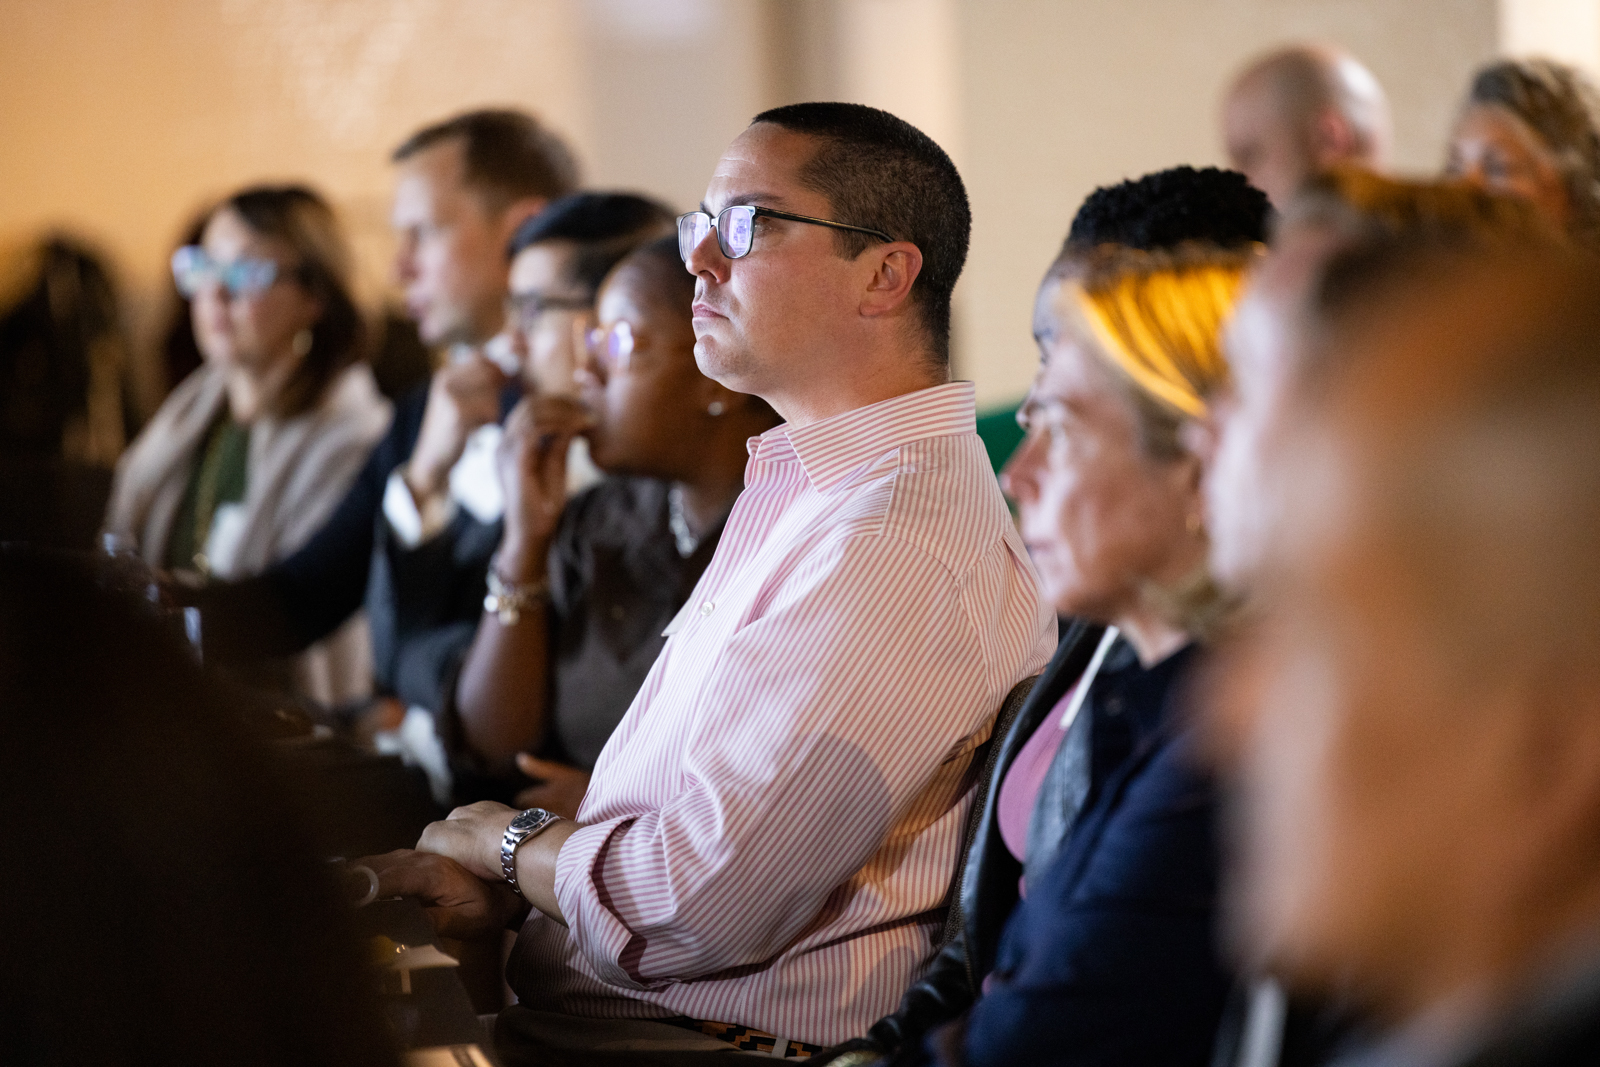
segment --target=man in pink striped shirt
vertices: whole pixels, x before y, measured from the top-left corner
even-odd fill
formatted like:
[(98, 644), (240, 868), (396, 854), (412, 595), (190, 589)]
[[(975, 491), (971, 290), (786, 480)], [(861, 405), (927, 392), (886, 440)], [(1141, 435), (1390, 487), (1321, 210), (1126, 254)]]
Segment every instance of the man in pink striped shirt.
[(942, 149), (899, 118), (855, 104), (806, 104), (761, 114), (721, 158), (701, 210), (680, 218), (680, 250), (697, 281), (694, 317), (699, 367), (726, 386), (766, 398), (788, 421), (751, 442), (745, 485), (709, 569), (672, 625), (665, 649), (600, 758), (577, 821), (554, 821), (489, 803), (462, 809), (429, 828), (418, 847), (456, 861), (398, 855), (379, 860), (384, 888), (429, 897), (439, 915), (493, 921), (513, 912), (506, 899), (464, 877), (510, 881), (531, 904), (508, 975), (521, 1003), (501, 1016), (501, 1052), (511, 1064), (585, 1047), (762, 1049), (802, 1054), (860, 1033), (895, 1005), (934, 949), (972, 795), (972, 760), (1009, 688), (1048, 661), (1056, 629), (975, 431), (973, 386), (948, 381), (949, 298), (965, 257), (971, 219), (960, 177)]

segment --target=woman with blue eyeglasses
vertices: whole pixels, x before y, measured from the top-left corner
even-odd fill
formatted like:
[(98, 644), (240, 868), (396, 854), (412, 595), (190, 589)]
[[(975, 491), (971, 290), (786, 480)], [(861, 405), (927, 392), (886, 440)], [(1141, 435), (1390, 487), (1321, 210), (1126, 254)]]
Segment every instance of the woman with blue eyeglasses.
[[(172, 258), (173, 280), (189, 304), (203, 364), (179, 384), (119, 463), (105, 526), (111, 540), (134, 549), (150, 566), (204, 580), (248, 577), (297, 549), (329, 516), (390, 421), (390, 405), (380, 395), (363, 356), (363, 321), (351, 294), (351, 259), (330, 206), (308, 187), (254, 186), (229, 197), (210, 213), (198, 244), (179, 248)], [(370, 653), (364, 620), (359, 618), (287, 664), (275, 681), (325, 704), (343, 703), (364, 696), (370, 685)]]

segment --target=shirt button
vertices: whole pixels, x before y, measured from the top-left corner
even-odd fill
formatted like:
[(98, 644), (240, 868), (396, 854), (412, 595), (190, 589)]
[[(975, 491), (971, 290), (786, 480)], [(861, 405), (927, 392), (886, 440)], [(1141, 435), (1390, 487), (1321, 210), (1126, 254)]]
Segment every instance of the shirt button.
[(621, 621), (625, 616), (625, 609), (620, 605), (613, 605), (610, 610), (610, 615), (613, 620)]
[(704, 616), (710, 616), (716, 607), (713, 601), (708, 600), (700, 606), (700, 613)]

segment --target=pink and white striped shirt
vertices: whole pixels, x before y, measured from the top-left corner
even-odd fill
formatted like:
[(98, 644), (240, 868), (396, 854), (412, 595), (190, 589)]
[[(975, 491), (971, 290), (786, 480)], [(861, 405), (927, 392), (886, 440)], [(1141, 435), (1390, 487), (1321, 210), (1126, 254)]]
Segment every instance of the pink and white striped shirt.
[(682, 1015), (754, 1027), (803, 1042), (833, 1043), (859, 1034), (892, 1009), (931, 956), (972, 795), (970, 764), (1010, 686), (1043, 667), (1055, 646), (1056, 627), (975, 431), (973, 385), (952, 382), (793, 429), (783, 425), (751, 440), (745, 484), (710, 565), (671, 628), (666, 646), (597, 763), (576, 831), (559, 852), (555, 889), (570, 930), (534, 912), (520, 934), (508, 977), (528, 1007), (591, 1017), (646, 1018)]

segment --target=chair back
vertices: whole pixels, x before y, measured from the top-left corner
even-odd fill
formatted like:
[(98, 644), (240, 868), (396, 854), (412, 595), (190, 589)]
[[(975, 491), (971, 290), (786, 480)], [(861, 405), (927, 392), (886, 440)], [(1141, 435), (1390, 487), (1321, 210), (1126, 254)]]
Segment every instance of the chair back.
[(959, 933), (961, 927), (960, 886), (967, 864), (969, 853), (983, 820), (986, 800), (1002, 748), (1002, 742), (1041, 676), (1033, 675), (1019, 681), (1008, 693), (999, 710), (993, 730), (988, 738), (974, 753), (973, 765), (979, 769), (975, 785), (974, 802), (967, 816), (961, 845), (946, 899), (950, 910), (936, 949), (941, 948)]

